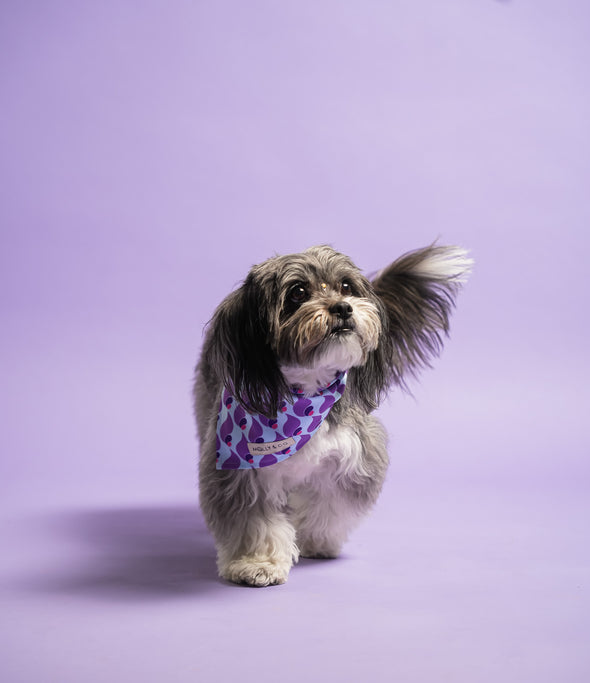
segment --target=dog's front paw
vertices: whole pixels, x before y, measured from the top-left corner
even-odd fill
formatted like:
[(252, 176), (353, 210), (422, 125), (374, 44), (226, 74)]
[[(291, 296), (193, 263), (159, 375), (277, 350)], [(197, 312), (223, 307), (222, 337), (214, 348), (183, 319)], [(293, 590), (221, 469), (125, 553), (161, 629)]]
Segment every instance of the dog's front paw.
[(288, 562), (265, 558), (258, 558), (245, 557), (230, 562), (225, 566), (220, 566), (219, 571), (222, 578), (237, 584), (260, 587), (283, 584), (287, 581), (291, 564), (292, 563)]

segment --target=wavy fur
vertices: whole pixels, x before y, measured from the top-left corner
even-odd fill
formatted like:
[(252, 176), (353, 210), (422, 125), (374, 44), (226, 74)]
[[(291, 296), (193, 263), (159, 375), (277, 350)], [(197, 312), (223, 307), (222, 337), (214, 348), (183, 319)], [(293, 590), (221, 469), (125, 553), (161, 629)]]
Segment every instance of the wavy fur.
[[(435, 245), (404, 255), (369, 281), (349, 258), (326, 246), (314, 247), (302, 253), (272, 258), (252, 269), (241, 287), (222, 301), (210, 322), (195, 379), (194, 394), (200, 444), (200, 503), (207, 523), (216, 540), (219, 574), (229, 581), (257, 586), (283, 583), (300, 555), (312, 557), (336, 557), (349, 533), (377, 500), (387, 469), (386, 435), (379, 421), (370, 414), (393, 384), (401, 385), (440, 352), (457, 292), (472, 266), (464, 249)], [(336, 369), (349, 371), (347, 389), (313, 439), (288, 460), (257, 470), (220, 471), (215, 468), (215, 437), (218, 405), (223, 387), (228, 385), (246, 409), (272, 417), (293, 383), (312, 395)]]

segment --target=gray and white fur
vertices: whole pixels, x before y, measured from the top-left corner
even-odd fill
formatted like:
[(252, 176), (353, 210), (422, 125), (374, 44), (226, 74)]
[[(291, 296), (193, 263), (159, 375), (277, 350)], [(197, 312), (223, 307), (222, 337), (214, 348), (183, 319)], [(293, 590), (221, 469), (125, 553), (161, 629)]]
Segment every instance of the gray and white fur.
[[(298, 557), (335, 558), (349, 534), (376, 501), (383, 484), (388, 464), (386, 432), (373, 412), (392, 385), (402, 385), (440, 351), (458, 291), (473, 265), (464, 249), (435, 245), (406, 254), (368, 280), (348, 257), (327, 246), (314, 247), (298, 254), (274, 257), (252, 268), (243, 284), (220, 304), (209, 324), (195, 378), (194, 395), (200, 447), (199, 479), (200, 503), (207, 524), (215, 539), (219, 575), (229, 581), (258, 587), (284, 583)], [(242, 405), (263, 415), (275, 416), (280, 402), (294, 385), (312, 395), (339, 371), (348, 371), (347, 388), (311, 441), (285, 461), (261, 469), (216, 470), (216, 423), (223, 387), (229, 385)]]

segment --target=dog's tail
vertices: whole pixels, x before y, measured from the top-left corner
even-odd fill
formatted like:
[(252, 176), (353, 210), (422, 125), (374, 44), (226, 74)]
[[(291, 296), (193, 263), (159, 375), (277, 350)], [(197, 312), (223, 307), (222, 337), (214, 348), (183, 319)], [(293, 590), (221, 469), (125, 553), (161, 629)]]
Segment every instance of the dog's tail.
[(375, 275), (372, 284), (386, 311), (387, 327), (385, 331), (390, 343), (389, 359), (391, 379), (396, 383), (406, 387), (406, 377), (415, 375), (421, 367), (429, 366), (431, 360), (441, 352), (443, 336), (448, 335), (450, 314), (455, 305), (456, 296), (471, 272), (473, 262), (466, 250), (456, 246), (439, 246), (435, 245), (407, 253)]

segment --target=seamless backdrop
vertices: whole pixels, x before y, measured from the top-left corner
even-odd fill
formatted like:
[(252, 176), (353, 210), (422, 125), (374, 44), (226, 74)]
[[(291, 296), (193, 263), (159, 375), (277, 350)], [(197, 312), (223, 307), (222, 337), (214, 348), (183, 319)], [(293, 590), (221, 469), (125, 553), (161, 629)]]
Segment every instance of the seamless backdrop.
[[(589, 599), (588, 281), (590, 148), (589, 7), (581, 0), (321, 1), (30, 2), (4, 2), (0, 10), (0, 230), (1, 382), (0, 477), (3, 523), (0, 673), (4, 681), (122, 681), (337, 680), (341, 681), (581, 683), (589, 678)], [(196, 450), (189, 389), (204, 326), (218, 302), (242, 280), (252, 263), (326, 242), (350, 255), (366, 273), (374, 272), (407, 250), (437, 241), (470, 248), (477, 266), (459, 301), (446, 350), (407, 395), (395, 391), (379, 412), (391, 435), (391, 470), (381, 501), (336, 562), (301, 562), (285, 586), (255, 591), (225, 585), (215, 578), (214, 551), (196, 504)]]

